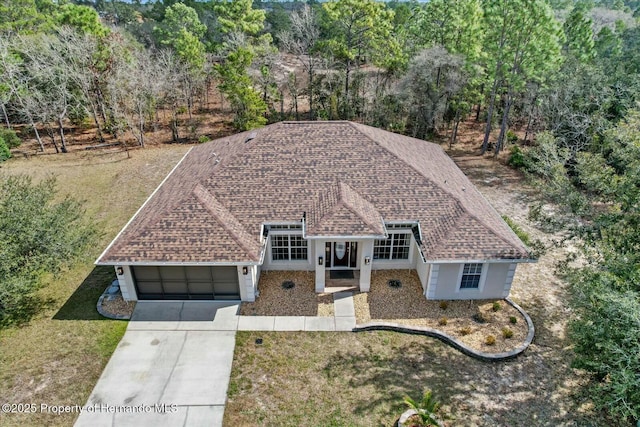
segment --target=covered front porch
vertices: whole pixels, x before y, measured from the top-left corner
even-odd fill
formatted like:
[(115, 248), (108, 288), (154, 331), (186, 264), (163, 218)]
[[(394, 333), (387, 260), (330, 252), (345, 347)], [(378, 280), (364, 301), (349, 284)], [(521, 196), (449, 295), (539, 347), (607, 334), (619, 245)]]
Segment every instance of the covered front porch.
[(315, 247), (315, 253), (318, 257), (314, 259), (315, 267), (315, 292), (322, 293), (333, 287), (355, 287), (362, 292), (368, 292), (370, 287), (374, 241), (370, 238), (350, 239), (326, 239), (319, 238), (310, 240)]

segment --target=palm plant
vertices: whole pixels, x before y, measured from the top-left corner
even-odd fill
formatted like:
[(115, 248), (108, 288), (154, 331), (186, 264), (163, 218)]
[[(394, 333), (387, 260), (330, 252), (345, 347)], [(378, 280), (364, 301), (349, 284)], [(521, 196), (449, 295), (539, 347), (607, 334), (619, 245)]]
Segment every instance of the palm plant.
[(405, 404), (411, 409), (415, 411), (417, 416), (419, 416), (422, 426), (426, 427), (431, 426), (439, 427), (440, 423), (436, 417), (436, 413), (440, 407), (440, 403), (436, 401), (431, 391), (431, 390), (426, 389), (420, 401), (416, 401), (410, 397), (405, 397), (404, 400)]

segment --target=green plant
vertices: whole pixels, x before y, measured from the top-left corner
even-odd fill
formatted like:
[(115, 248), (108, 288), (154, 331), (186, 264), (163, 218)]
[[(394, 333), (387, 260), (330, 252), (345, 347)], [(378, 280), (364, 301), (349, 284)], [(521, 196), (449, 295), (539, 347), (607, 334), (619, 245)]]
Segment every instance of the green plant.
[(459, 333), (464, 336), (469, 335), (471, 332), (471, 328), (469, 326), (465, 326), (459, 330)]
[(205, 143), (210, 141), (210, 139), (209, 137), (205, 135), (202, 135), (198, 137), (198, 142), (201, 143)]
[(518, 320), (517, 321), (517, 317), (513, 316), (511, 316), (510, 315), (509, 320), (511, 324), (516, 324)]
[(440, 301), (439, 306), (442, 310), (446, 310), (448, 307), (448, 302), (446, 301)]
[(8, 146), (2, 138), (0, 135), (0, 162), (6, 161), (7, 160), (11, 157), (11, 153)]
[(528, 246), (532, 244), (530, 236), (523, 230), (511, 219), (507, 216), (503, 214), (502, 218), (523, 243)]
[(492, 310), (495, 312), (497, 312), (501, 310), (502, 306), (499, 301), (495, 301), (492, 305)]
[(506, 134), (506, 138), (509, 143), (513, 144), (517, 142), (518, 141), (518, 137), (516, 133), (511, 130), (508, 130)]
[(510, 149), (510, 155), (507, 164), (512, 167), (518, 169), (527, 169), (527, 162), (525, 156), (523, 152), (518, 145), (512, 145)]
[(495, 336), (492, 335), (488, 335), (485, 340), (485, 344), (490, 346), (495, 344), (496, 343), (496, 339)]
[(423, 426), (440, 426), (440, 421), (435, 417), (440, 407), (440, 403), (436, 401), (431, 391), (427, 389), (424, 393), (422, 399), (418, 402), (407, 396), (404, 399), (404, 403), (411, 409), (417, 412), (418, 415)]
[(441, 317), (438, 321), (439, 325), (443, 326), (446, 325), (447, 325), (448, 321), (447, 317)]
[(18, 147), (22, 143), (21, 139), (17, 136), (16, 132), (12, 129), (0, 127), (0, 140), (3, 140), (6, 145), (9, 149)]
[(502, 329), (502, 334), (504, 338), (508, 339), (513, 337), (513, 331), (510, 329), (506, 327)]
[(0, 176), (0, 259), (4, 259), (0, 266), (0, 304), (0, 327), (27, 322), (42, 306), (42, 301), (37, 292), (46, 273), (57, 273), (70, 260), (81, 253), (84, 248), (92, 242), (96, 235), (95, 229), (83, 222), (83, 211), (80, 203), (68, 197), (58, 201), (54, 178), (34, 184), (28, 175)]

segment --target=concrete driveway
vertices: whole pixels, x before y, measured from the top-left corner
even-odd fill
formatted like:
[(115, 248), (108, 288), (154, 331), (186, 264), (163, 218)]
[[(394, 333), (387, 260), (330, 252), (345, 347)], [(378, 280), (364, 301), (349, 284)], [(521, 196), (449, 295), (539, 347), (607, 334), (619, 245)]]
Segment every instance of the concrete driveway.
[(235, 334), (238, 324), (238, 303), (177, 301), (173, 302), (138, 302), (126, 332), (103, 372), (75, 426), (221, 426), (235, 343)]

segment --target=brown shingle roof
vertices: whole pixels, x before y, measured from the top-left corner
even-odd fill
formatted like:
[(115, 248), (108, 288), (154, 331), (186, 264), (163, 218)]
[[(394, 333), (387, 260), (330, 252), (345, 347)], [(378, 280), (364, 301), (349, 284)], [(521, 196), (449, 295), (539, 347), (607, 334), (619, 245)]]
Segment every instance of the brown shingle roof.
[(382, 217), (372, 204), (365, 199), (349, 186), (342, 181), (328, 186), (325, 192), (321, 193), (308, 214), (306, 225), (306, 235), (311, 237), (318, 236), (384, 236), (386, 232)]
[(384, 221), (420, 221), (422, 233), (422, 250), (427, 260), (529, 258), (527, 249), (465, 176), (438, 145), (349, 122), (282, 122), (257, 130), (253, 139), (247, 140), (250, 133), (242, 133), (194, 147), (99, 259), (97, 263), (137, 262), (249, 262), (258, 260), (261, 247), (260, 224), (284, 221), (298, 222), (307, 211), (307, 234), (312, 235), (384, 235)]

